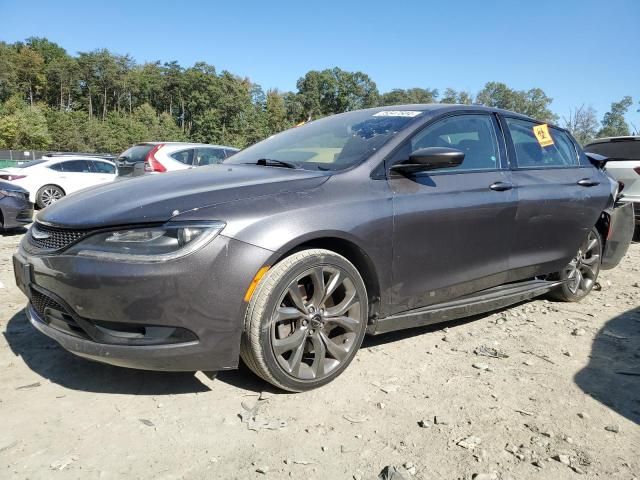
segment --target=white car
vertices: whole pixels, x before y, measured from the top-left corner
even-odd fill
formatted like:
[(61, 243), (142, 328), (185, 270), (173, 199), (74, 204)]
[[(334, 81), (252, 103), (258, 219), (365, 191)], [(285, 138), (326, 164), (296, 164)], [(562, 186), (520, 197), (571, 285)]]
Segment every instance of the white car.
[(602, 155), (608, 158), (605, 169), (610, 176), (624, 185), (622, 192), (622, 200), (633, 202), (634, 206), (636, 225), (640, 225), (640, 136), (626, 136), (624, 137), (613, 137), (597, 139), (584, 147), (585, 151)]
[(119, 177), (135, 176), (146, 173), (160, 173), (191, 168), (219, 163), (240, 150), (236, 148), (227, 146), (193, 143), (171, 142), (145, 142), (133, 146), (121, 154), (116, 161)]
[(67, 195), (83, 189), (115, 180), (117, 171), (114, 163), (101, 158), (75, 155), (62, 155), (25, 162), (14, 167), (0, 169), (0, 179), (8, 181), (29, 191), (29, 200), (40, 208), (44, 208)]

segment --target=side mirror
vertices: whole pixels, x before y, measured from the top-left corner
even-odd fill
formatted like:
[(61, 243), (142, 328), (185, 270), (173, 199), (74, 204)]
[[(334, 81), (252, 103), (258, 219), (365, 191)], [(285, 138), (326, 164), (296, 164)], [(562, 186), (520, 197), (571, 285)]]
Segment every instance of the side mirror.
[(407, 172), (414, 172), (456, 167), (462, 164), (465, 157), (465, 153), (457, 149), (442, 147), (429, 147), (416, 150), (409, 155), (409, 160), (392, 166), (392, 169)]

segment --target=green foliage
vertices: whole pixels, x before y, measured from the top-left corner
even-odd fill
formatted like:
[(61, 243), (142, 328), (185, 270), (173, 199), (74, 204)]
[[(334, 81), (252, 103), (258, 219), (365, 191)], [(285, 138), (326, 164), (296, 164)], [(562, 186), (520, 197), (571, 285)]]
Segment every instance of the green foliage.
[[(310, 71), (298, 80), (296, 92), (265, 91), (249, 79), (224, 71), (220, 72), (203, 61), (185, 69), (174, 61), (137, 64), (131, 58), (102, 49), (71, 56), (60, 46), (44, 38), (33, 37), (13, 44), (0, 42), (0, 148), (47, 148), (64, 151), (93, 151), (117, 153), (137, 142), (148, 140), (186, 140), (244, 147), (302, 122), (337, 113), (375, 106), (441, 102), (464, 104), (478, 103), (515, 111), (546, 121), (555, 121), (557, 117), (550, 109), (551, 99), (540, 89), (514, 90), (500, 82), (490, 82), (474, 97), (471, 93), (447, 88), (441, 97), (437, 89), (423, 88), (396, 89), (380, 94), (375, 82), (363, 72), (351, 72), (336, 68)], [(599, 134), (623, 134), (629, 131), (623, 117), (632, 101), (626, 97), (606, 114)], [(569, 126), (581, 142), (595, 135), (593, 123), (594, 111), (585, 111)]]
[(629, 126), (625, 120), (625, 115), (633, 103), (631, 96), (625, 96), (618, 102), (613, 102), (611, 105), (611, 110), (605, 114), (601, 123), (602, 127), (598, 133), (599, 137), (625, 136), (630, 135), (630, 131)]

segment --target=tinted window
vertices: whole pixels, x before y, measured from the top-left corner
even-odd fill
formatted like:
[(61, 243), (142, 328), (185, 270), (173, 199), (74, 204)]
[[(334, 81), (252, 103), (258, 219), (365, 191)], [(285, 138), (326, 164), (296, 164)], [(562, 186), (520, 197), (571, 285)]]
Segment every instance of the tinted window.
[(49, 160), (45, 159), (40, 159), (38, 160), (33, 160), (24, 162), (20, 162), (15, 165), (14, 168), (26, 168), (40, 164), (45, 162)]
[(62, 165), (62, 171), (67, 172), (80, 173), (89, 172), (90, 170), (89, 166), (89, 162), (82, 160), (69, 160), (71, 161), (62, 162), (58, 165)]
[(199, 166), (215, 164), (220, 163), (225, 159), (225, 154), (223, 149), (213, 148), (197, 148), (197, 156), (195, 164)]
[(148, 152), (155, 146), (148, 144), (143, 144), (141, 145), (136, 145), (130, 148), (121, 154), (118, 158), (118, 160), (124, 160), (126, 156), (127, 161), (131, 163), (140, 162), (144, 161)]
[(540, 125), (529, 121), (510, 118), (506, 118), (506, 122), (509, 128), (516, 152), (516, 156), (518, 167), (523, 168), (533, 167), (546, 168), (577, 166), (578, 161), (575, 147), (568, 137), (563, 131), (553, 128), (549, 128), (552, 143), (543, 147), (534, 133), (534, 128)]
[(184, 164), (189, 165), (193, 165), (193, 157), (194, 149), (189, 149), (187, 150), (182, 150), (174, 153), (169, 156), (174, 159)]
[(60, 172), (64, 171), (62, 163), (57, 163), (49, 166), (48, 168), (55, 171)]
[(115, 174), (116, 170), (114, 165), (106, 162), (92, 161), (90, 163), (93, 171), (104, 174)]
[(411, 139), (411, 152), (422, 148), (435, 147), (444, 147), (457, 149), (462, 151), (466, 154), (463, 162), (460, 166), (437, 171), (457, 171), (494, 169), (499, 168), (499, 151), (495, 131), (491, 117), (487, 115), (460, 115), (450, 117), (437, 122), (425, 128)]
[(598, 154), (603, 155), (611, 159), (620, 160), (640, 160), (640, 140), (619, 140), (587, 145), (584, 149), (585, 151)]
[(225, 153), (226, 157), (229, 157), (233, 155), (239, 151), (240, 150), (230, 149), (225, 149)]

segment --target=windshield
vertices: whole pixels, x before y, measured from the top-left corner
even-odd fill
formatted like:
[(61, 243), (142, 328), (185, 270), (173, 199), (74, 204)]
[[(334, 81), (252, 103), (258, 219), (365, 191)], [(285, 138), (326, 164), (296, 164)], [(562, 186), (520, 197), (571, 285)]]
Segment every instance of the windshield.
[(227, 164), (255, 164), (260, 160), (263, 165), (289, 164), (297, 168), (313, 170), (342, 170), (361, 163), (370, 156), (396, 134), (423, 112), (417, 111), (377, 111), (365, 110), (336, 115), (317, 120), (305, 125), (282, 132), (237, 153), (223, 162)]

